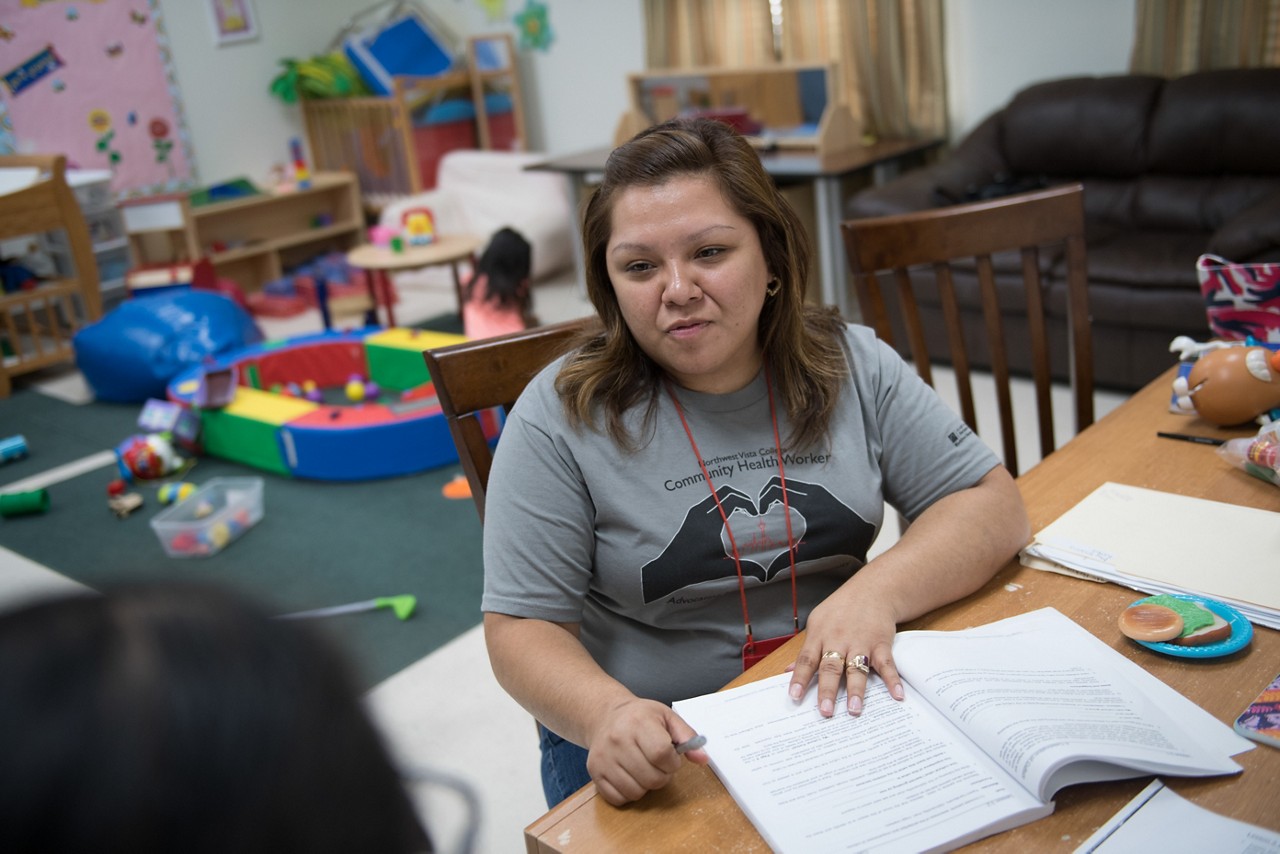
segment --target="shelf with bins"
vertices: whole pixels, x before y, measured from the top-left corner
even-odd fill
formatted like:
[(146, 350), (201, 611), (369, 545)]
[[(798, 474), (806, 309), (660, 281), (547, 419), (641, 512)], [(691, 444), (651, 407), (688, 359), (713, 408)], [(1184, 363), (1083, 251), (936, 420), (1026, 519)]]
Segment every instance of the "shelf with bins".
[(282, 276), (289, 269), (327, 251), (349, 249), (362, 242), (364, 221), (359, 189), (351, 173), (325, 172), (314, 175), (307, 186), (276, 193), (263, 193), (195, 206), (184, 196), (126, 202), (124, 209), (130, 243), (140, 264), (208, 258), (219, 278), (234, 280), (246, 293), (261, 290), (265, 284)]
[[(128, 243), (122, 217), (110, 188), (111, 172), (104, 170), (67, 170), (66, 180), (74, 195), (86, 222), (94, 258), (99, 270), (100, 292), (106, 293), (124, 287), (124, 277), (130, 263)], [(50, 258), (58, 275), (64, 277), (72, 275), (74, 270), (70, 244), (64, 231), (53, 231), (43, 236), (43, 246)]]

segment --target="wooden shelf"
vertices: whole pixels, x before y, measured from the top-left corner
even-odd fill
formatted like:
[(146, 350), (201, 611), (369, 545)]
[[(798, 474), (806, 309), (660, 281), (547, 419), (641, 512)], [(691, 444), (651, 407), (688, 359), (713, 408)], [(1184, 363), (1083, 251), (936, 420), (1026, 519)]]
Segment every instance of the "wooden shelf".
[(629, 110), (622, 116), (615, 131), (615, 145), (622, 143), (643, 129), (676, 116), (702, 111), (710, 114), (736, 112), (738, 118), (763, 125), (758, 141), (763, 147), (805, 150), (824, 158), (836, 157), (862, 146), (862, 130), (840, 88), (835, 64), (784, 63), (779, 65), (738, 68), (709, 67), (680, 69), (658, 69), (628, 75)]
[(283, 275), (285, 269), (327, 249), (347, 250), (362, 242), (364, 223), (360, 194), (354, 174), (343, 172), (324, 172), (314, 175), (308, 186), (281, 193), (263, 194), (194, 206), (183, 196), (126, 202), (126, 223), (137, 263), (164, 263), (208, 257), (219, 277), (233, 280), (247, 292), (259, 291), (266, 283)]

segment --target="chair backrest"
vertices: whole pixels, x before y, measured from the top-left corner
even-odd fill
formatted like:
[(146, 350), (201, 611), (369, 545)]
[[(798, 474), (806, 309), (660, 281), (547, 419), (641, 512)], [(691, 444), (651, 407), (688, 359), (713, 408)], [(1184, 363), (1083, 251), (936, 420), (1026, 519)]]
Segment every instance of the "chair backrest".
[(1042, 284), (1041, 249), (1060, 254), (1065, 271), (1069, 369), (1077, 433), (1093, 422), (1093, 360), (1088, 303), (1082, 186), (1076, 184), (992, 200), (901, 215), (843, 221), (842, 231), (863, 321), (874, 328), (881, 338), (893, 343), (881, 274), (891, 273), (913, 360), (921, 377), (932, 385), (930, 358), (911, 275), (934, 276), (964, 421), (978, 433), (970, 372), (970, 344), (963, 335), (952, 262), (975, 268), (986, 333), (984, 342), (995, 384), (1004, 457), (1010, 472), (1018, 475), (1013, 409), (1007, 351), (1010, 338), (1007, 317), (1001, 310), (1011, 297), (1006, 288), (997, 299), (996, 269), (991, 256), (1014, 250), (1019, 251), (1023, 286), (1018, 314), (1025, 309), (1036, 401), (1041, 457), (1049, 455), (1055, 448), (1051, 393), (1050, 339), (1047, 333), (1045, 289)]
[(424, 358), (482, 522), (484, 518), (485, 494), (492, 461), (492, 452), (478, 416), (481, 411), (499, 406), (508, 412), (530, 380), (546, 365), (565, 352), (583, 335), (600, 326), (597, 318), (591, 316), (505, 335), (426, 350)]

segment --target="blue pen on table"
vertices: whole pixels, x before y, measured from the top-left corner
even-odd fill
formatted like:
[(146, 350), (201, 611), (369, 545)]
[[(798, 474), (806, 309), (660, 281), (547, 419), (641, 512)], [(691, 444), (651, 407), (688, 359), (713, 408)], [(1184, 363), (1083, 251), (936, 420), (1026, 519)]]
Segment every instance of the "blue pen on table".
[(697, 735), (675, 746), (676, 754), (683, 755), (692, 750), (698, 749), (702, 747), (706, 744), (707, 739), (705, 735)]

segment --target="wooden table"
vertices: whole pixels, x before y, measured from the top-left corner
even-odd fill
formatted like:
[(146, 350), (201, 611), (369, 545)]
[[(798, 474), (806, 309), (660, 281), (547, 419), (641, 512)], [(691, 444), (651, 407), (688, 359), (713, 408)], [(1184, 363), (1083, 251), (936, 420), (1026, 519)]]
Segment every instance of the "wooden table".
[(393, 251), (390, 247), (368, 244), (353, 248), (347, 255), (348, 264), (370, 271), (370, 282), (375, 307), (380, 303), (386, 306), (389, 327), (395, 326), (395, 322), (387, 276), (391, 272), (411, 270), (446, 264), (451, 267), (460, 313), (463, 301), (462, 284), (458, 265), (465, 260), (474, 267), (476, 263), (475, 253), (482, 243), (482, 239), (469, 235), (438, 236), (429, 244), (420, 246), (406, 245), (399, 251)]
[[(926, 155), (943, 145), (942, 138), (923, 139), (886, 139), (823, 159), (804, 149), (780, 149), (761, 152), (761, 162), (778, 184), (805, 182), (814, 186), (814, 210), (822, 302), (836, 306), (848, 317), (847, 265), (839, 226), (843, 218), (842, 180), (856, 173), (869, 172), (873, 184), (882, 183), (895, 175), (903, 162)], [(530, 165), (525, 169), (564, 173), (570, 178), (570, 210), (574, 212), (574, 233), (580, 237), (574, 243), (575, 269), (580, 283), (585, 283), (585, 264), (582, 252), (578, 214), (589, 176), (601, 174), (611, 149), (604, 147), (553, 158)]]
[[(1197, 418), (1168, 413), (1172, 369), (1018, 479), (1034, 531), (1039, 531), (1107, 480), (1280, 512), (1280, 490), (1223, 462), (1211, 446), (1156, 438), (1156, 430), (1224, 437), (1253, 435), (1251, 430), (1221, 430)], [(983, 624), (1046, 606), (1054, 607), (1229, 725), (1280, 670), (1280, 632), (1258, 626), (1247, 649), (1217, 660), (1188, 660), (1161, 656), (1125, 639), (1115, 627), (1119, 612), (1141, 594), (1120, 586), (1083, 581), (1023, 567), (1014, 559), (978, 593), (901, 628), (951, 630)], [(769, 852), (767, 846), (710, 770), (687, 762), (669, 786), (621, 809), (609, 806), (590, 784), (525, 829), (528, 852), (654, 851), (659, 852)], [(969, 850), (1012, 852), (1074, 849), (1147, 784), (1149, 777), (1135, 780), (1072, 786), (1059, 792), (1053, 816), (975, 843)], [(1280, 831), (1280, 750), (1260, 745), (1234, 759), (1245, 768), (1242, 775), (1205, 779), (1161, 778), (1179, 794), (1212, 811)], [(797, 637), (727, 687), (780, 673), (797, 653), (802, 641)]]

